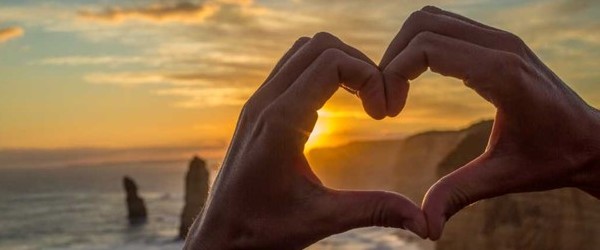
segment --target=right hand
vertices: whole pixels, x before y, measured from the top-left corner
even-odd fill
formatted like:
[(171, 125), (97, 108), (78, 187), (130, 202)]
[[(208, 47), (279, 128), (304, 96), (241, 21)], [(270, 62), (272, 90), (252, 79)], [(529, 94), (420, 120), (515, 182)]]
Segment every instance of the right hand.
[(408, 90), (408, 80), (413, 80), (429, 68), (434, 72), (458, 78), (497, 108), (495, 121), (486, 151), (476, 159), (444, 177), (431, 187), (426, 196), (422, 207), (428, 220), (429, 236), (433, 241), (440, 237), (445, 222), (454, 214), (464, 207), (476, 201), (509, 193), (539, 191), (567, 187), (577, 187), (600, 199), (600, 112), (587, 104), (557, 76), (537, 58), (535, 54), (515, 35), (479, 23), (461, 16), (433, 7), (426, 7), (411, 15), (389, 47), (380, 65), (383, 70), (386, 84), (387, 108), (389, 117), (397, 115), (404, 105)]

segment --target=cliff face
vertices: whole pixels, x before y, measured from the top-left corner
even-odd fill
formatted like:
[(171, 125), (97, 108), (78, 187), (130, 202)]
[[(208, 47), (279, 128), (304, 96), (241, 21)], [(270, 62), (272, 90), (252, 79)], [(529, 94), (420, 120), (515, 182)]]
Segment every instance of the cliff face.
[[(512, 194), (478, 202), (455, 215), (447, 224), (443, 236), (437, 244), (437, 248), (442, 250), (499, 249), (600, 249), (600, 201), (585, 193), (576, 189), (561, 189), (545, 192), (516, 194)], [(484, 151), (491, 128), (491, 123), (471, 127), (470, 131), (463, 141), (440, 163), (438, 170), (438, 178), (469, 162)]]
[(315, 172), (328, 187), (343, 189), (360, 189), (371, 190), (376, 189), (400, 192), (419, 204), (430, 185), (436, 181), (436, 167), (442, 160), (460, 141), (466, 134), (462, 131), (450, 131), (440, 132), (436, 131), (424, 133), (409, 137), (403, 140), (375, 141), (368, 141), (351, 143), (347, 145), (334, 148), (315, 149), (309, 152), (308, 159)]
[[(572, 189), (563, 189), (546, 192), (507, 195), (479, 202), (461, 211), (447, 223), (443, 236), (438, 242), (436, 248), (441, 250), (502, 249), (600, 249), (600, 201), (578, 190)], [(326, 185), (335, 188), (358, 189), (379, 189), (400, 192), (418, 203), (431, 185), (442, 176), (469, 162), (484, 151), (493, 122), (483, 121), (460, 131), (432, 132), (415, 135), (404, 140), (384, 141), (358, 142), (335, 148), (315, 149), (309, 153), (308, 158), (314, 170)]]

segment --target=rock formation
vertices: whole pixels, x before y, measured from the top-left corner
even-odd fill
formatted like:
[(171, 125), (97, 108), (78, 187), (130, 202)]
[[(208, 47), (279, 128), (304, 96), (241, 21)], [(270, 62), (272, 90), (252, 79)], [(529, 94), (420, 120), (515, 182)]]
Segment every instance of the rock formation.
[[(545, 192), (507, 195), (479, 202), (462, 210), (447, 223), (442, 237), (438, 242), (436, 248), (440, 250), (503, 249), (600, 249), (600, 212), (600, 201), (581, 191), (574, 189), (561, 189)], [(419, 203), (430, 186), (442, 176), (471, 161), (485, 150), (493, 121), (483, 121), (463, 130), (426, 132), (401, 140), (356, 142), (335, 148), (315, 149), (309, 152), (309, 160), (315, 172), (327, 186), (336, 188), (353, 189), (379, 189), (399, 192)]]
[(145, 204), (143, 199), (138, 195), (138, 191), (137, 186), (133, 179), (127, 176), (123, 176), (123, 185), (126, 192), (126, 200), (128, 212), (128, 218), (129, 222), (133, 225), (140, 224), (146, 222), (147, 218), (147, 212)]
[(403, 139), (379, 141), (368, 141), (354, 142), (346, 145), (333, 148), (317, 148), (309, 152), (308, 159), (314, 171), (324, 184), (333, 188), (343, 189), (386, 190), (400, 192), (419, 204), (427, 189), (437, 180), (437, 166), (444, 158), (464, 137), (465, 133), (454, 131), (433, 131), (416, 135)]
[(181, 221), (179, 233), (179, 238), (184, 240), (195, 218), (201, 211), (208, 195), (209, 183), (209, 173), (206, 167), (206, 163), (202, 158), (194, 157), (190, 162), (188, 171), (185, 178), (185, 202), (181, 217)]
[[(600, 249), (600, 201), (585, 193), (576, 189), (560, 189), (551, 191), (534, 193), (512, 194), (478, 202), (455, 215), (446, 225), (443, 236), (438, 242), (437, 250), (503, 249)], [(473, 126), (463, 141), (443, 160), (438, 169), (438, 178), (469, 162), (484, 151), (491, 128), (491, 122), (477, 126)]]

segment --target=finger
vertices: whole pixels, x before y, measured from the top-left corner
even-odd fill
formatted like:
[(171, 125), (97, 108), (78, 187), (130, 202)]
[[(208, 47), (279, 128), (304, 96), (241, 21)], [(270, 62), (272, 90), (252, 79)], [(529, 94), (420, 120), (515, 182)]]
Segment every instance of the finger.
[(413, 232), (422, 238), (426, 238), (428, 234), (426, 221), (423, 213), (419, 207), (407, 198), (396, 193), (377, 191), (333, 191), (323, 210), (329, 217), (333, 216), (336, 218), (331, 233), (340, 233), (354, 228), (374, 226), (393, 227), (406, 229)]
[(435, 7), (426, 7), (422, 10), (413, 12), (405, 22), (399, 33), (395, 37), (390, 44), (381, 61), (380, 67), (385, 68), (397, 54), (401, 52), (415, 36), (422, 32), (427, 31), (475, 44), (487, 48), (505, 51), (514, 53), (518, 55), (524, 55), (524, 44), (521, 39), (511, 33), (495, 29), (484, 28), (481, 24), (474, 24), (474, 21), (467, 21), (443, 14), (437, 14), (442, 10), (432, 12)]
[[(522, 41), (510, 33), (496, 30), (488, 29), (449, 16), (436, 14), (426, 11), (429, 8), (424, 8), (424, 10), (415, 12), (410, 16), (404, 24), (401, 30), (390, 44), (380, 63), (380, 68), (385, 69), (394, 58), (402, 51), (403, 51), (413, 38), (419, 34), (426, 31), (465, 41), (488, 48), (510, 52), (520, 55), (524, 53)], [(386, 92), (387, 110), (388, 116), (395, 116), (399, 114), (405, 105), (409, 88), (409, 82), (405, 78), (395, 75), (385, 75), (384, 81)]]
[(527, 86), (521, 83), (522, 78), (528, 70), (526, 63), (519, 57), (512, 53), (487, 48), (453, 38), (427, 31), (420, 33), (412, 39), (408, 46), (393, 59), (383, 71), (384, 78), (387, 86), (394, 84), (404, 84), (403, 79), (413, 80), (429, 68), (433, 71), (445, 75), (461, 79), (468, 87), (472, 88), (483, 97), (498, 107), (512, 105), (511, 102), (530, 93), (533, 86)]
[(503, 174), (499, 173), (489, 173), (485, 174), (481, 172), (486, 166), (491, 169), (496, 171), (501, 170), (503, 166), (496, 166), (487, 162), (482, 162), (475, 159), (474, 161), (462, 167), (439, 180), (429, 189), (424, 198), (422, 207), (427, 219), (429, 236), (430, 240), (436, 240), (440, 238), (445, 224), (448, 219), (459, 210), (480, 199), (485, 198), (485, 194), (491, 195), (498, 188), (503, 188), (494, 178)]
[(263, 83), (259, 88), (259, 89), (272, 79), (274, 75), (276, 75), (285, 63), (301, 48), (308, 42), (310, 41), (310, 38), (306, 37), (300, 37), (293, 45), (282, 57), (277, 63), (266, 79)]
[(317, 34), (287, 61), (277, 73), (272, 77), (270, 81), (266, 83), (264, 88), (261, 89), (260, 98), (267, 103), (270, 103), (287, 90), (288, 87), (305, 71), (308, 66), (312, 64), (314, 60), (326, 50), (330, 48), (335, 48), (344, 52), (353, 57), (375, 66), (376, 64), (360, 51), (346, 44), (336, 37), (328, 33), (322, 32)]
[(497, 158), (491, 158), (484, 156), (480, 157), (439, 180), (429, 189), (424, 198), (422, 207), (427, 219), (429, 235), (430, 239), (435, 240), (439, 239), (443, 230), (445, 223), (450, 217), (463, 208), (479, 200), (497, 196), (512, 192), (520, 185), (524, 183), (523, 178), (515, 177), (514, 173), (518, 173), (517, 164), (509, 159)]
[(512, 193), (541, 191), (564, 187), (566, 183), (564, 180), (557, 180), (555, 176), (563, 176), (568, 174), (551, 170), (550, 164), (547, 165), (548, 169), (542, 172), (523, 171), (535, 163), (523, 161), (524, 157), (514, 153), (501, 154), (493, 152), (487, 152), (464, 166), (443, 177), (430, 188), (424, 198), (422, 207), (427, 219), (430, 239), (435, 240), (439, 239), (446, 221), (463, 208), (477, 201)]
[(342, 83), (347, 86), (360, 91), (360, 95), (365, 111), (371, 116), (376, 119), (382, 119), (385, 115), (386, 110), (385, 103), (385, 97), (381, 75), (378, 69), (374, 66), (362, 60), (353, 57), (338, 49), (328, 49), (319, 56), (300, 76), (288, 90), (284, 93), (274, 102), (270, 108), (278, 110), (280, 114), (284, 114), (286, 120), (297, 126), (299, 130), (307, 134), (313, 129), (317, 116), (317, 112), (336, 91)]
[[(286, 62), (301, 48), (311, 39), (307, 37), (300, 37), (293, 45), (282, 57), (277, 63), (274, 68), (266, 79), (257, 90), (250, 100), (258, 98), (256, 96), (261, 90), (265, 85), (268, 82), (276, 75)], [(234, 132), (234, 138), (239, 130), (243, 129), (247, 126), (252, 124), (253, 120), (253, 115), (249, 115), (249, 113), (256, 113), (251, 110), (261, 110), (264, 104), (261, 105), (261, 103), (248, 101), (244, 107), (237, 126)], [(231, 151), (236, 151), (240, 145), (236, 144), (231, 144)]]
[(401, 112), (405, 106), (408, 98), (408, 94), (410, 86), (408, 79), (401, 75), (395, 74), (383, 74), (383, 78), (385, 93), (385, 97), (387, 113), (388, 116), (393, 117), (397, 116)]
[(476, 26), (486, 29), (500, 31), (502, 31), (498, 29), (484, 24), (466, 17), (455, 13), (440, 9), (440, 8), (433, 6), (425, 6), (420, 10), (425, 11), (431, 13), (442, 15), (458, 19)]
[(423, 8), (422, 7), (422, 11), (428, 12), (433, 14), (442, 15), (457, 19), (462, 21), (479, 27), (491, 31), (491, 33), (496, 33), (496, 39), (501, 46), (505, 50), (513, 52), (536, 63), (538, 65), (542, 66), (543, 71), (550, 75), (554, 74), (535, 54), (520, 38), (513, 34), (509, 32), (489, 26), (468, 18), (458, 14), (443, 10), (433, 6), (427, 6)]

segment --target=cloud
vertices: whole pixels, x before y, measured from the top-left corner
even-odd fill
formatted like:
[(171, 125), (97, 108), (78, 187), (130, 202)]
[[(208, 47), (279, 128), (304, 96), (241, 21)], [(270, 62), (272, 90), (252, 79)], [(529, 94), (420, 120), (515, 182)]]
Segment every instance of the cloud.
[(186, 99), (175, 104), (176, 106), (186, 108), (201, 108), (221, 106), (239, 106), (245, 103), (248, 98), (255, 90), (255, 88), (224, 87), (220, 88), (217, 87), (213, 88), (175, 88), (156, 91), (156, 94), (166, 96), (174, 96), (183, 97)]
[(562, 12), (567, 14), (571, 14), (579, 12), (590, 8), (594, 5), (598, 5), (598, 2), (594, 0), (568, 0), (561, 2), (556, 5), (556, 8), (558, 12)]
[(252, 0), (218, 0), (217, 2), (225, 4), (229, 4), (243, 6), (249, 6), (253, 4), (255, 2)]
[(229, 64), (225, 63), (222, 65), (196, 65), (196, 67), (185, 70), (176, 70), (172, 71), (164, 70), (160, 70), (111, 72), (100, 72), (90, 73), (84, 76), (84, 80), (89, 83), (95, 84), (114, 85), (125, 87), (131, 87), (143, 85), (159, 85), (182, 86), (215, 86), (226, 85), (234, 87), (244, 87), (253, 86), (259, 83), (264, 76), (263, 72), (252, 65), (247, 65)]
[[(597, 13), (600, 8), (600, 2), (594, 1), (564, 1), (532, 2), (523, 4), (493, 12), (491, 16), (491, 20), (497, 22), (499, 26), (507, 29), (522, 37), (531, 47), (541, 49), (548, 48), (555, 49), (561, 46), (574, 46), (567, 43), (574, 41), (580, 42), (585, 45), (596, 46), (600, 46), (600, 25), (596, 19)], [(513, 22), (523, 17), (528, 17), (519, 22)]]
[(159, 74), (149, 73), (127, 73), (92, 73), (85, 76), (84, 80), (90, 83), (97, 84), (108, 84), (124, 86), (131, 86), (153, 84), (159, 84), (164, 83), (169, 81), (165, 77)]
[(105, 22), (118, 24), (127, 21), (141, 21), (157, 23), (184, 23), (191, 24), (202, 23), (208, 18), (212, 16), (219, 11), (219, 5), (206, 3), (204, 4), (199, 4), (188, 2), (181, 2), (173, 5), (155, 4), (148, 6), (144, 6), (133, 8), (108, 7), (103, 10), (98, 12), (87, 10), (82, 10), (78, 12), (78, 16), (86, 20)]
[(24, 34), (24, 30), (20, 27), (7, 27), (9, 28), (4, 28), (0, 29), (0, 43), (6, 42), (13, 39), (17, 38), (23, 35)]
[(68, 56), (64, 57), (58, 57), (46, 58), (39, 61), (39, 64), (44, 65), (72, 66), (89, 65), (99, 65), (118, 66), (128, 64), (160, 65), (160, 62), (151, 60), (147, 58), (139, 56), (125, 57), (127, 56)]
[[(209, 70), (190, 72), (169, 72), (151, 71), (129, 72), (113, 72), (109, 73), (103, 72), (92, 73), (85, 76), (84, 80), (90, 83), (95, 84), (114, 85), (122, 87), (138, 87), (143, 85), (147, 85), (158, 89), (151, 92), (159, 96), (171, 96), (177, 98), (173, 105), (176, 107), (187, 108), (201, 108), (226, 106), (241, 106), (256, 89), (256, 85), (262, 80), (263, 74), (251, 74), (241, 66), (236, 74), (232, 73), (228, 74), (221, 73), (218, 67), (213, 66), (214, 70)], [(256, 84), (248, 84), (248, 80)], [(233, 70), (237, 67), (231, 67)]]
[(172, 85), (179, 86), (202, 85), (209, 85), (210, 83), (202, 75), (198, 75), (178, 73), (145, 72), (144, 72), (114, 72), (110, 73), (91, 73), (85, 76), (84, 75), (84, 80), (90, 83), (96, 84), (117, 85), (125, 87), (130, 87), (142, 85)]

